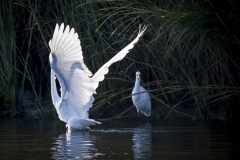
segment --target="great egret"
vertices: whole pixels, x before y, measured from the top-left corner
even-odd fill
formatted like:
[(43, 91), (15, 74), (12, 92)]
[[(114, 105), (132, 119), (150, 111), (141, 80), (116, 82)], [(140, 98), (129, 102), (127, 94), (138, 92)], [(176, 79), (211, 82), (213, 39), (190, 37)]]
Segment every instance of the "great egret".
[(140, 115), (140, 111), (141, 112), (146, 116), (149, 118), (151, 114), (151, 100), (149, 95), (147, 91), (141, 86), (140, 85), (140, 76), (141, 74), (138, 70), (136, 73), (136, 78), (135, 85), (132, 92), (132, 99), (133, 103), (135, 106), (139, 115)]
[[(59, 117), (61, 121), (65, 122), (67, 128), (82, 129), (88, 128), (89, 125), (93, 125), (96, 123), (100, 124), (101, 123), (89, 118), (88, 112), (91, 107), (94, 100), (93, 94), (98, 86), (99, 82), (104, 79), (104, 75), (108, 73), (108, 67), (115, 62), (122, 60), (126, 55), (143, 34), (147, 27), (143, 27), (139, 32), (137, 36), (134, 40), (100, 68), (93, 76), (84, 63), (80, 41), (78, 38), (78, 34), (73, 32), (75, 32), (73, 27), (70, 31), (70, 27), (67, 25), (64, 31), (64, 24), (62, 23), (60, 27), (57, 23), (56, 25), (53, 36), (49, 43), (51, 51), (49, 55), (49, 59), (51, 68), (51, 92), (53, 103), (55, 107)], [(55, 80), (55, 75), (59, 81), (61, 88), (61, 96), (59, 96), (57, 92)]]

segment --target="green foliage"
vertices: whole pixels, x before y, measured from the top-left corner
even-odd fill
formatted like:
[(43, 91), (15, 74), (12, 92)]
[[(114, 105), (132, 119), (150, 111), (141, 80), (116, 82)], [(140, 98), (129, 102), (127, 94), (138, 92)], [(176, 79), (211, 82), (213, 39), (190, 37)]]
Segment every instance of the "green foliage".
[(186, 104), (196, 108), (198, 115), (203, 118), (207, 115), (209, 108), (222, 102), (239, 96), (239, 68), (237, 62), (240, 45), (239, 35), (236, 31), (239, 26), (239, 10), (236, 6), (238, 2), (227, 0), (224, 5), (213, 4), (212, 1), (183, 0), (179, 1), (131, 0), (103, 0), (99, 1), (93, 0), (82, 1), (78, 0), (51, 0), (45, 1), (35, 0), (7, 1), (2, 2), (1, 9), (4, 16), (0, 17), (1, 41), (0, 69), (1, 80), (0, 97), (5, 97), (2, 105), (14, 108), (16, 99), (16, 92), (21, 97), (28, 85), (33, 90), (39, 107), (43, 110), (41, 103), (46, 92), (50, 92), (50, 70), (48, 58), (49, 53), (48, 42), (51, 38), (56, 23), (64, 23), (74, 27), (80, 38), (85, 62), (89, 69), (94, 73), (105, 63), (133, 39), (137, 34), (139, 25), (148, 25), (147, 31), (141, 40), (125, 59), (113, 65), (106, 77), (105, 81), (101, 82), (97, 90), (94, 106), (90, 113), (100, 109), (104, 109), (109, 103), (113, 104), (130, 102), (131, 91), (134, 85), (135, 71), (141, 70), (143, 82), (149, 82), (144, 85), (151, 94), (152, 98), (168, 107), (172, 108)]

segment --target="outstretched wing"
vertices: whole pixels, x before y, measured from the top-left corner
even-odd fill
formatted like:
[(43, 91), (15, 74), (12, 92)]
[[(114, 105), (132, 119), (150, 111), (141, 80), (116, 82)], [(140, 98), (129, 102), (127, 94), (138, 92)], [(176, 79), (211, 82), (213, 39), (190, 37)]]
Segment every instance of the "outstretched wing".
[(110, 65), (114, 63), (123, 59), (130, 50), (131, 49), (133, 48), (135, 43), (137, 43), (139, 39), (143, 34), (146, 29), (146, 27), (143, 27), (142, 30), (140, 28), (139, 31), (138, 36), (129, 44), (119, 52), (111, 59), (106, 63), (96, 72), (92, 78), (95, 83), (94, 82), (94, 86), (95, 90), (98, 86), (99, 82), (103, 80), (104, 79), (104, 75), (108, 73), (109, 69), (108, 69)]
[(76, 107), (81, 110), (88, 111), (91, 106), (92, 105), (88, 103), (92, 101), (92, 94), (95, 93), (95, 89), (92, 87), (92, 83), (94, 83), (90, 77), (92, 74), (86, 66), (83, 61), (82, 51), (79, 38), (78, 40), (78, 34), (74, 32), (74, 28), (70, 29), (67, 25), (64, 31), (64, 24), (62, 23), (60, 27), (57, 24), (52, 38), (49, 43), (51, 50), (49, 57), (51, 67), (54, 71), (60, 83), (61, 87), (61, 101), (67, 101), (63, 104), (68, 104), (69, 107)]

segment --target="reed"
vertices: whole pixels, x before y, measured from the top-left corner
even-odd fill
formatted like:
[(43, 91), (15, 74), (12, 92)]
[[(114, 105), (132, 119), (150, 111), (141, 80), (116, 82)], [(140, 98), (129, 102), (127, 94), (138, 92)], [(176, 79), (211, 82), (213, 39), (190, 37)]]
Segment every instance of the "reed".
[(234, 6), (239, 2), (226, 1), (224, 6), (220, 6), (209, 1), (190, 1), (186, 0), (180, 1), (169, 1), (165, 0), (159, 1), (149, 0), (145, 1), (117, 0), (103, 0), (99, 1), (93, 0), (84, 1), (74, 0), (50, 0), (46, 1), (32, 0), (21, 0), (17, 1), (4, 1), (1, 5), (5, 17), (1, 17), (0, 27), (1, 31), (1, 63), (0, 67), (1, 79), (0, 98), (4, 99), (1, 110), (16, 110), (17, 96), (20, 97), (28, 87), (33, 91), (37, 107), (44, 113), (43, 101), (52, 99), (45, 96), (50, 90), (50, 69), (48, 59), (49, 51), (48, 42), (52, 35), (56, 23), (63, 23), (68, 24), (78, 32), (83, 50), (84, 60), (89, 69), (94, 73), (106, 62), (124, 46), (128, 44), (137, 34), (139, 25), (148, 24), (148, 30), (142, 39), (124, 60), (112, 66), (104, 81), (100, 83), (95, 96), (96, 101), (90, 113), (100, 110), (104, 110), (109, 107), (109, 103), (117, 105), (131, 103), (130, 95), (134, 84), (135, 71), (141, 70), (143, 82), (157, 104), (162, 103), (171, 110), (188, 105), (195, 108), (197, 115), (203, 119), (207, 118), (208, 110), (222, 102), (230, 103), (232, 99), (239, 97), (239, 68), (237, 61), (240, 45), (239, 34), (235, 31), (239, 23), (239, 10)]
[[(14, 17), (12, 12), (13, 8), (12, 4), (11, 6), (12, 1), (3, 1), (1, 5), (0, 6), (1, 11), (2, 14), (0, 18), (0, 50), (0, 102), (1, 102), (0, 106), (0, 110), (7, 111), (12, 111), (16, 110), (15, 104), (13, 100), (17, 99), (16, 98), (17, 74), (14, 69), (17, 65), (16, 59), (16, 55), (15, 40), (14, 42), (15, 37), (13, 21)], [(2, 112), (5, 113), (7, 112)]]

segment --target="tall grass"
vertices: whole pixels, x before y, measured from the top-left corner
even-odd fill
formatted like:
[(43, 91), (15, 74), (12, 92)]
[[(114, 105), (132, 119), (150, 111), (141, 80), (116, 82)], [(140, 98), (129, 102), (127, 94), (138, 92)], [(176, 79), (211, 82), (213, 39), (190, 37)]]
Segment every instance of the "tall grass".
[(236, 1), (226, 1), (224, 6), (219, 6), (208, 1), (169, 1), (165, 0), (159, 1), (149, 0), (145, 1), (117, 0), (86, 1), (72, 0), (52, 1), (26, 0), (17, 1), (4, 1), (1, 5), (3, 13), (0, 26), (1, 30), (1, 79), (0, 98), (4, 99), (1, 110), (16, 110), (17, 95), (21, 98), (26, 89), (31, 89), (34, 95), (37, 107), (44, 112), (42, 101), (52, 98), (44, 96), (50, 91), (50, 69), (48, 59), (49, 51), (48, 42), (52, 35), (56, 23), (64, 23), (74, 27), (80, 38), (83, 50), (84, 60), (87, 66), (94, 73), (108, 60), (135, 37), (138, 31), (139, 24), (148, 24), (148, 30), (142, 39), (124, 60), (111, 66), (110, 70), (106, 77), (105, 81), (101, 82), (97, 90), (94, 106), (90, 113), (105, 109), (111, 104), (118, 105), (130, 102), (131, 89), (133, 88), (135, 74), (136, 70), (141, 70), (143, 80), (153, 99), (158, 102), (154, 105), (163, 104), (171, 109), (168, 111), (179, 110), (185, 106), (194, 107), (198, 116), (203, 119), (208, 117), (208, 110), (222, 102), (229, 102), (239, 96), (239, 68), (237, 60), (240, 49), (239, 35), (236, 31), (239, 24), (239, 10), (235, 6)]
[(16, 58), (16, 51), (14, 39), (15, 39), (14, 25), (13, 23), (14, 15), (12, 14), (13, 6), (11, 5), (12, 1), (3, 1), (0, 7), (2, 15), (1, 14), (0, 21), (0, 46), (1, 44), (0, 51), (0, 84), (1, 82), (0, 89), (0, 100), (1, 102), (0, 107), (4, 109), (6, 111), (15, 111), (16, 109), (14, 101), (12, 101), (16, 99), (17, 75), (17, 74), (14, 69), (17, 65)]

